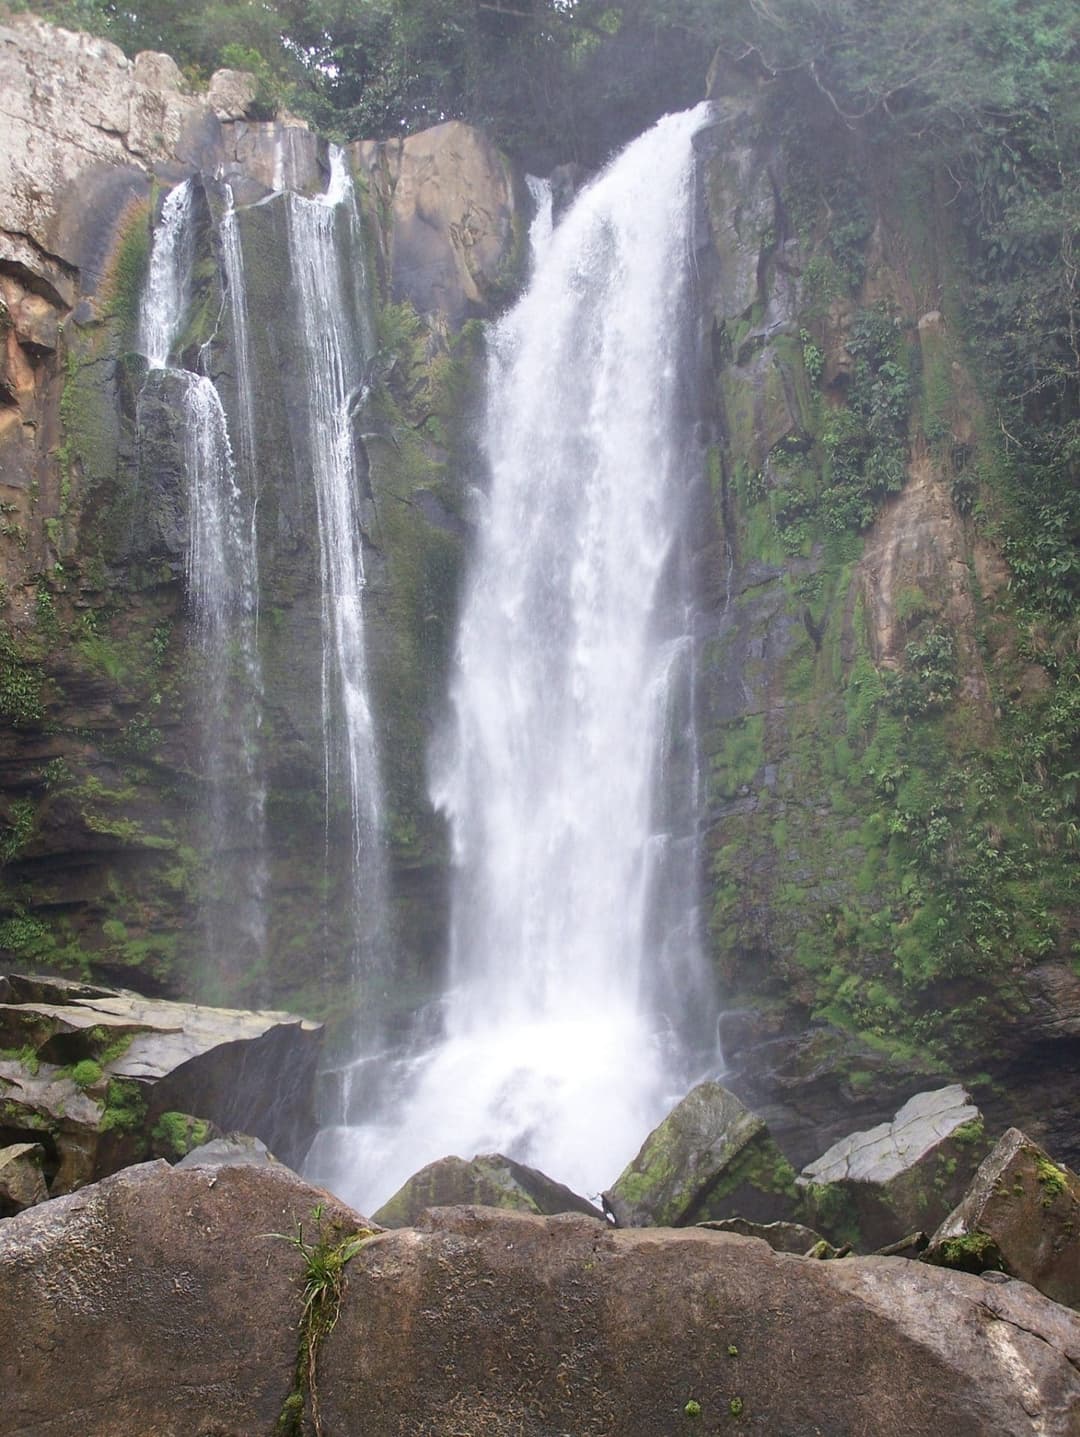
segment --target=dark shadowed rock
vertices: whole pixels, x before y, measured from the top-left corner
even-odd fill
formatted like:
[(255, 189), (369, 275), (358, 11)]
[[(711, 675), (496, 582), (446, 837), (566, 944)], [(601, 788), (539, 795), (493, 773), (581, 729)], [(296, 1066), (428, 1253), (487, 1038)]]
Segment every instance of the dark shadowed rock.
[(1080, 1178), (1059, 1165), (1015, 1127), (1006, 1132), (980, 1166), (966, 1195), (933, 1235), (924, 1261), (967, 1271), (1001, 1270), (1034, 1286), (1058, 1302), (1080, 1308)]
[(395, 1228), (411, 1225), (430, 1207), (476, 1204), (543, 1215), (577, 1212), (600, 1218), (601, 1214), (591, 1203), (537, 1170), (515, 1162), (499, 1154), (479, 1155), (468, 1162), (451, 1155), (428, 1165), (415, 1174), (374, 1215), (374, 1220), (386, 1227)]
[[(317, 1382), (323, 1432), (371, 1437), (566, 1437), (668, 1437), (689, 1428), (688, 1403), (700, 1408), (701, 1430), (837, 1437), (1066, 1437), (1080, 1425), (1080, 1318), (1020, 1283), (989, 1284), (976, 1277), (890, 1258), (818, 1263), (775, 1253), (760, 1241), (700, 1229), (616, 1231), (577, 1214), (550, 1218), (467, 1207), (433, 1209), (421, 1228), (382, 1233), (362, 1245), (347, 1267), (338, 1324), (321, 1345)], [(337, 1236), (363, 1227), (363, 1220), (282, 1168), (173, 1169), (152, 1163), (0, 1224), (0, 1374), (6, 1432), (12, 1437), (243, 1436), (272, 1432), (294, 1377), (303, 1264), (293, 1246), (269, 1234), (315, 1233), (312, 1208), (324, 1202), (323, 1229)]]
[(981, 1116), (962, 1086), (952, 1085), (932, 1092), (920, 1093), (909, 1100), (890, 1122), (843, 1139), (803, 1170), (798, 1179), (809, 1219), (833, 1240), (850, 1241), (869, 1251), (890, 1244), (916, 1229), (930, 1231), (962, 1194), (987, 1146)]
[(788, 1217), (794, 1206), (794, 1172), (774, 1144), (763, 1121), (718, 1083), (706, 1082), (695, 1087), (653, 1132), (604, 1198), (621, 1226), (680, 1226), (704, 1220), (740, 1216), (764, 1223)]

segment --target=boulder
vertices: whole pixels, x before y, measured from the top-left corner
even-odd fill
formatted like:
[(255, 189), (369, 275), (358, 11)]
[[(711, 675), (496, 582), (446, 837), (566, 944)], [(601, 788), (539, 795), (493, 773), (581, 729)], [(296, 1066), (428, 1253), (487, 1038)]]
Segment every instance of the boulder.
[(220, 120), (227, 121), (241, 120), (247, 115), (255, 102), (258, 86), (255, 76), (248, 72), (229, 69), (222, 69), (215, 72), (211, 77), (207, 94), (207, 102)]
[(915, 1095), (898, 1111), (892, 1121), (842, 1139), (802, 1170), (798, 1180), (809, 1221), (834, 1241), (851, 1242), (865, 1250), (881, 1248), (918, 1229), (930, 1231), (959, 1199), (987, 1148), (981, 1115), (961, 1085), (954, 1085)]
[(697, 1225), (710, 1230), (733, 1233), (764, 1240), (774, 1251), (806, 1256), (824, 1241), (819, 1233), (801, 1223), (780, 1221), (769, 1223), (756, 1223), (740, 1217), (704, 1221)]
[(45, 1150), (44, 1170), (53, 1196), (65, 1193), (151, 1153), (174, 1158), (213, 1135), (211, 1128), (247, 1132), (263, 1139), (287, 1161), (298, 1165), (314, 1133), (313, 1084), (321, 1037), (320, 1026), (287, 1013), (234, 1010), (171, 1002), (63, 980), (11, 977), (0, 979), (0, 1140), (41, 1142)]
[[(345, 1267), (337, 1320), (318, 1350), (316, 1389), (323, 1432), (388, 1437), (607, 1434), (611, 1437), (667, 1437), (697, 1424), (703, 1430), (877, 1437), (1065, 1437), (1080, 1424), (1080, 1317), (1014, 1280), (995, 1286), (973, 1276), (890, 1258), (818, 1263), (774, 1252), (754, 1239), (700, 1229), (616, 1231), (578, 1214), (547, 1218), (466, 1206), (432, 1210), (419, 1228), (382, 1233), (361, 1243)], [(308, 1254), (325, 1253), (366, 1223), (281, 1167), (170, 1168), (158, 1162), (127, 1170), (75, 1195), (29, 1210), (0, 1225), (0, 1373), (6, 1431), (28, 1437), (113, 1437), (120, 1432), (238, 1437), (273, 1431), (284, 1408), (301, 1431), (294, 1384)]]
[(276, 1164), (277, 1160), (264, 1143), (257, 1139), (244, 1134), (234, 1133), (202, 1144), (189, 1150), (178, 1162), (179, 1167), (246, 1165), (263, 1167)]
[(652, 1133), (603, 1199), (619, 1226), (682, 1226), (705, 1220), (742, 1216), (761, 1223), (789, 1218), (794, 1208), (794, 1172), (772, 1140), (764, 1122), (717, 1082), (705, 1082), (694, 1088)]
[(48, 1199), (48, 1192), (42, 1172), (43, 1147), (36, 1143), (17, 1143), (0, 1148), (0, 1217), (6, 1217)]
[(412, 1225), (426, 1209), (439, 1206), (477, 1204), (544, 1215), (576, 1211), (601, 1219), (601, 1213), (589, 1202), (536, 1169), (520, 1164), (500, 1154), (478, 1155), (468, 1162), (452, 1155), (428, 1165), (410, 1178), (374, 1215), (374, 1220), (385, 1227), (396, 1228)]
[[(364, 1219), (283, 1167), (174, 1168), (160, 1161), (129, 1168), (81, 1191), (43, 1205), (0, 1224), (0, 1387), (4, 1395), (4, 1431), (20, 1437), (134, 1433), (215, 1433), (221, 1437), (272, 1432), (293, 1383), (305, 1259), (291, 1238), (312, 1242), (365, 1227)], [(60, 1371), (77, 1354), (76, 1366)]]
[(980, 1166), (966, 1194), (933, 1235), (923, 1260), (968, 1271), (1001, 1270), (1032, 1285), (1057, 1301), (1080, 1309), (1080, 1177), (1060, 1166), (1020, 1131), (1012, 1127), (1004, 1134)]

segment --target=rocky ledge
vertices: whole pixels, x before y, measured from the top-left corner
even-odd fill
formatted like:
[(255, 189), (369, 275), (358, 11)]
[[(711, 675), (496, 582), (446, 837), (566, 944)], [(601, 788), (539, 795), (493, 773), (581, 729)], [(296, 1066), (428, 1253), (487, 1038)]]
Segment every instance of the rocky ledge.
[[(12, 1177), (7, 1183), (0, 1163), (0, 1215), (49, 1195), (61, 1195), (150, 1155), (176, 1158), (217, 1130), (255, 1134), (287, 1162), (300, 1162), (314, 1132), (313, 1082), (321, 1038), (320, 1026), (287, 1013), (231, 1010), (145, 998), (133, 993), (54, 978), (0, 977), (0, 1154), (12, 1147), (24, 1150), (8, 1156)], [(27, 1164), (41, 1169), (41, 1180), (35, 1183)]]

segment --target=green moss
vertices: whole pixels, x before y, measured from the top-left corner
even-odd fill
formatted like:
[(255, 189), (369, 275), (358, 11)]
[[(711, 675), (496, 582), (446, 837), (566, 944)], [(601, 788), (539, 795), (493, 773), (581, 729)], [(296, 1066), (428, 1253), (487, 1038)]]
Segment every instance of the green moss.
[(1051, 1206), (1055, 1199), (1068, 1190), (1068, 1181), (1066, 1172), (1047, 1158), (1036, 1156), (1036, 1170), (1037, 1180), (1042, 1191), (1042, 1206), (1047, 1207)]
[(764, 714), (752, 714), (740, 718), (725, 727), (710, 745), (711, 756), (709, 781), (710, 793), (715, 797), (732, 798), (752, 783), (764, 763)]
[(970, 1233), (944, 1240), (927, 1260), (936, 1265), (963, 1271), (977, 1273), (990, 1269), (1003, 1270), (1004, 1266), (1001, 1254), (993, 1238), (983, 1230), (976, 1229)]
[(210, 1125), (206, 1120), (178, 1111), (167, 1111), (162, 1114), (152, 1129), (151, 1136), (157, 1150), (170, 1157), (181, 1157), (207, 1141), (210, 1131)]
[(99, 1063), (91, 1059), (85, 1059), (75, 1064), (70, 1071), (71, 1080), (81, 1089), (85, 1090), (93, 1087), (101, 1082), (103, 1075), (103, 1069)]
[(111, 1131), (130, 1133), (138, 1131), (146, 1120), (146, 1104), (141, 1085), (130, 1079), (112, 1078), (108, 1081), (104, 1113), (99, 1123), (99, 1131), (103, 1133)]

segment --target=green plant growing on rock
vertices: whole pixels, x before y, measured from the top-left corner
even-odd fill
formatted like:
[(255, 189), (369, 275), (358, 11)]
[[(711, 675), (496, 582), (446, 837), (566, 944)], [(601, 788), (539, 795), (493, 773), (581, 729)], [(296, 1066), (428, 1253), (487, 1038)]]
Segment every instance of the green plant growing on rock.
[(100, 1064), (92, 1059), (84, 1059), (74, 1065), (70, 1073), (71, 1078), (75, 1085), (85, 1092), (100, 1082), (103, 1076), (103, 1070)]
[(294, 1387), (284, 1403), (276, 1430), (283, 1437), (302, 1437), (305, 1406), (310, 1400), (311, 1420), (317, 1437), (322, 1437), (323, 1431), (319, 1406), (317, 1379), (317, 1360), (322, 1341), (333, 1329), (339, 1317), (345, 1266), (376, 1233), (370, 1229), (363, 1229), (343, 1237), (333, 1231), (323, 1232), (324, 1207), (320, 1204), (311, 1211), (318, 1235), (313, 1241), (305, 1238), (303, 1224), (298, 1220), (295, 1234), (272, 1233), (268, 1236), (284, 1242), (302, 1257), (303, 1263), (303, 1297), (298, 1327), (300, 1336)]

